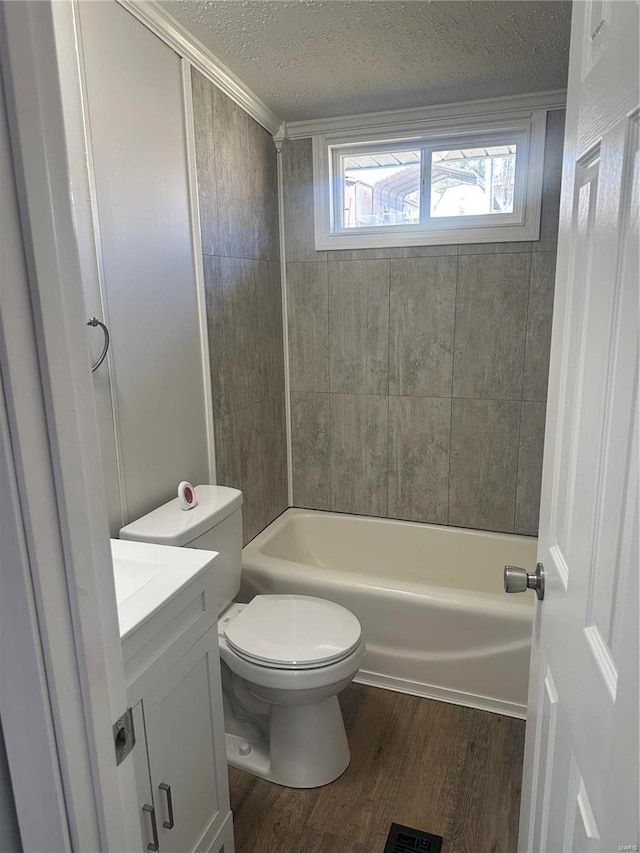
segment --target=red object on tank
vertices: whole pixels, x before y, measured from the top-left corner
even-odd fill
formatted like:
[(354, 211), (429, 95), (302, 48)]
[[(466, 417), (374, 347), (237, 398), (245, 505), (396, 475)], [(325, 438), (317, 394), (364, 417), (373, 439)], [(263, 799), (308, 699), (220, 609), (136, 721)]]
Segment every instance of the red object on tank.
[(193, 503), (194, 499), (193, 491), (188, 487), (185, 487), (184, 492), (184, 496), (185, 500), (190, 504)]

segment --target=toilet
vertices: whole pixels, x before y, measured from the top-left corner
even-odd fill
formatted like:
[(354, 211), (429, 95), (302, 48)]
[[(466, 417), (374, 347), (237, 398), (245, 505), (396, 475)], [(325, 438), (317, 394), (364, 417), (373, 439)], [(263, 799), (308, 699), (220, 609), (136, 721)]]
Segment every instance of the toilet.
[(186, 510), (178, 497), (121, 529), (120, 539), (219, 551), (214, 567), (216, 582), (216, 603), (228, 764), (289, 788), (311, 788), (328, 784), (343, 773), (350, 762), (350, 752), (337, 695), (353, 680), (365, 657), (365, 644), (359, 622), (349, 610), (325, 599), (298, 595), (257, 595), (250, 603), (233, 602), (240, 588), (242, 549), (242, 492), (228, 487), (202, 485), (195, 488), (195, 504)]

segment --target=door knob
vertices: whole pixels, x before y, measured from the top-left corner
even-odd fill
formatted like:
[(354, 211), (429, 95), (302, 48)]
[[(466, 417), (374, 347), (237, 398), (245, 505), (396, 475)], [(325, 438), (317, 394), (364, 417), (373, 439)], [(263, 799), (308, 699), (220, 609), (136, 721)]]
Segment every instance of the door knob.
[(504, 588), (506, 593), (519, 593), (531, 589), (535, 590), (539, 600), (544, 600), (544, 570), (543, 563), (537, 563), (535, 572), (527, 572), (526, 569), (509, 565), (505, 565), (504, 570)]

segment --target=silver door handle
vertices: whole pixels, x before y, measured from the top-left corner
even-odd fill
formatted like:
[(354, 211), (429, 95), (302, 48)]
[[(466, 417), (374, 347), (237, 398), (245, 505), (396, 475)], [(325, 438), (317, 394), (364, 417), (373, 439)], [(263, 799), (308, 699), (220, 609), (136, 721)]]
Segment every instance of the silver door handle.
[(545, 576), (543, 563), (537, 563), (535, 572), (527, 572), (527, 569), (509, 565), (505, 565), (504, 570), (504, 589), (506, 593), (519, 593), (531, 589), (535, 590), (539, 600), (544, 600)]
[(163, 821), (163, 827), (167, 829), (173, 829), (174, 825), (174, 818), (171, 786), (165, 783), (160, 783), (158, 788), (166, 794), (168, 818), (168, 821)]
[(153, 843), (148, 843), (146, 849), (155, 853), (159, 850), (159, 841), (157, 824), (154, 805), (144, 804), (142, 810), (150, 814), (153, 839)]

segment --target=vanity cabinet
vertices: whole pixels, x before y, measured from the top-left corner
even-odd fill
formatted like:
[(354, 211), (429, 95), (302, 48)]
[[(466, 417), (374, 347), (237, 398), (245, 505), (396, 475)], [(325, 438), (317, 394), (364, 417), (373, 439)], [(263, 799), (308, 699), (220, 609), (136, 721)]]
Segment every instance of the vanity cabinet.
[(116, 540), (112, 544), (128, 705), (132, 708), (136, 742), (132, 752), (144, 851), (163, 853), (234, 853), (232, 815), (230, 811), (222, 692), (217, 630), (216, 552)]
[(145, 694), (135, 709), (134, 720), (137, 741), (134, 754), (142, 831), (148, 850), (158, 850), (162, 853), (189, 853), (194, 852), (232, 853), (231, 813), (229, 809), (227, 771), (224, 749), (224, 733), (216, 723), (222, 719), (217, 633), (214, 626)]

